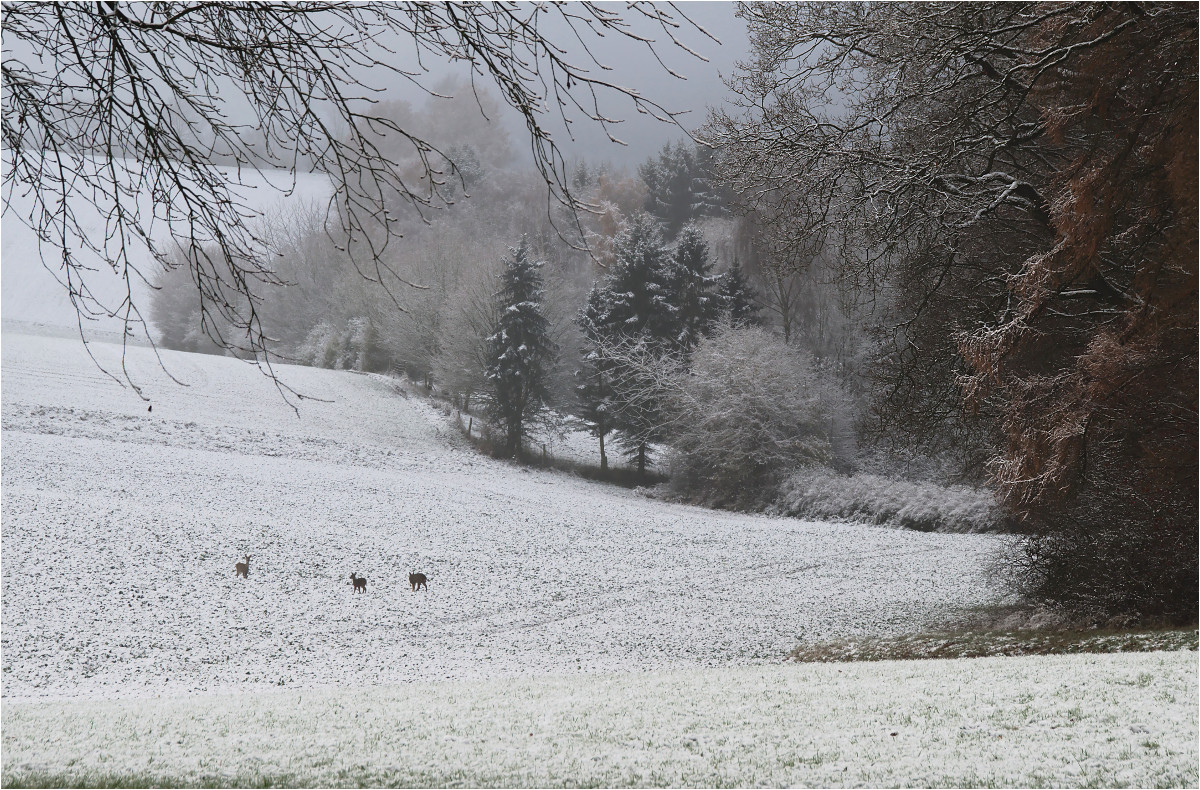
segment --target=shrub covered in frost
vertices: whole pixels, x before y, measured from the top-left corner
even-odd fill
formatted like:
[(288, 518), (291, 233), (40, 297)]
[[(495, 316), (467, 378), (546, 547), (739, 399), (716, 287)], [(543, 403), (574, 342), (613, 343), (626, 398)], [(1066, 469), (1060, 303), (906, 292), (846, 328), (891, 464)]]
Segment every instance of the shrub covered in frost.
[(855, 521), (927, 531), (950, 532), (1006, 531), (1010, 527), (990, 491), (962, 485), (948, 485), (900, 480), (864, 473), (844, 475), (826, 468), (811, 468), (798, 471), (783, 482), (774, 509), (783, 514), (810, 519)]
[(339, 330), (328, 321), (321, 321), (309, 331), (303, 343), (299, 345), (288, 360), (299, 364), (334, 369), (377, 371), (382, 369), (383, 356), (379, 350), (378, 332), (368, 317), (356, 317), (348, 320), (343, 330)]
[(769, 497), (782, 472), (800, 465), (827, 463), (831, 457), (829, 436), (833, 410), (826, 390), (810, 356), (760, 328), (723, 326), (701, 342), (691, 357), (691, 368), (676, 375), (667, 399), (673, 416), (669, 440), (673, 448), (672, 471), (676, 484), (701, 501), (719, 504), (753, 505)]

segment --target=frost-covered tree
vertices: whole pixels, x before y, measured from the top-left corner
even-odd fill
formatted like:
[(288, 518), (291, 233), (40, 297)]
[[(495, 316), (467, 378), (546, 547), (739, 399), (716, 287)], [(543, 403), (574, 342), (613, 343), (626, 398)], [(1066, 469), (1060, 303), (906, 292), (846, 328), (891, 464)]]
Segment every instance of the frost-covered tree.
[(692, 224), (688, 224), (680, 231), (673, 253), (676, 281), (673, 288), (673, 296), (678, 306), (678, 324), (679, 330), (674, 342), (677, 347), (686, 351), (691, 350), (710, 329), (720, 313), (720, 302), (715, 291), (720, 278), (713, 274), (708, 245), (698, 228)]
[(433, 365), (433, 377), (457, 402), (463, 410), (470, 411), (473, 398), (487, 389), (487, 369), (489, 362), (489, 339), (497, 324), (497, 302), (495, 298), (496, 273), (483, 266), (473, 276), (467, 277), (451, 295), (447, 302), (446, 331)]
[(673, 262), (662, 238), (661, 227), (651, 215), (643, 212), (633, 216), (625, 229), (614, 238), (612, 245), (614, 263), (604, 281), (603, 287), (595, 291), (595, 298), (590, 298), (583, 317), (585, 330), (605, 337), (644, 338), (655, 341), (670, 342), (677, 336), (679, 308), (674, 289), (678, 280)]
[[(593, 364), (603, 369), (609, 364), (605, 359), (606, 348), (620, 343), (641, 341), (664, 352), (674, 344), (680, 333), (679, 303), (675, 289), (678, 282), (675, 263), (663, 243), (659, 225), (653, 217), (643, 212), (634, 216), (625, 230), (614, 239), (612, 247), (615, 260), (604, 280), (592, 289), (580, 319)], [(613, 391), (603, 389), (590, 394), (585, 390), (581, 395), (598, 399), (585, 402), (585, 415), (602, 405), (598, 397), (610, 398), (615, 407), (610, 412), (626, 455), (635, 459), (641, 474), (650, 460), (649, 445), (662, 439), (660, 405), (653, 399), (636, 401), (623, 392), (621, 382), (628, 378), (619, 370), (611, 370)], [(597, 423), (589, 423), (594, 434), (599, 429)]]
[(479, 156), (474, 147), (468, 144), (450, 146), (446, 156), (449, 169), (456, 177), (448, 186), (453, 187), (446, 197), (450, 199), (460, 199), (458, 186), (462, 187), (462, 197), (471, 194), (472, 190), (485, 178), (487, 172), (480, 160)]
[(711, 136), (722, 148), (724, 173), (745, 200), (770, 202), (787, 233), (799, 238), (826, 233), (839, 237), (838, 276), (877, 302), (878, 414), (911, 441), (974, 446), (1006, 502), (1030, 529), (1025, 577), (1035, 595), (1085, 613), (1127, 614), (1194, 622), (1197, 610), (1197, 193), (1198, 23), (1194, 8), (1168, 3), (1077, 4), (990, 3), (753, 3), (738, 9), (748, 23), (755, 57), (732, 80), (736, 109), (714, 115)]
[(735, 326), (753, 326), (761, 323), (758, 313), (760, 309), (755, 292), (744, 273), (739, 260), (735, 258), (731, 268), (726, 272), (720, 275), (716, 293), (720, 314)]
[[(281, 285), (248, 218), (254, 213), (220, 164), (326, 173), (335, 187), (329, 206), (343, 247), (354, 254), (364, 276), (387, 279), (386, 243), (402, 234), (400, 212), (380, 210), (389, 197), (418, 212), (439, 205), (448, 179), (437, 143), (375, 111), (380, 78), (430, 87), (424, 62), (452, 61), (469, 67), (471, 84), (491, 84), (526, 123), (535, 167), (552, 194), (574, 208), (564, 157), (548, 129), (558, 119), (568, 124), (582, 117), (608, 131), (618, 121), (599, 109), (616, 97), (635, 110), (670, 122), (675, 114), (639, 92), (612, 82), (593, 52), (596, 41), (613, 39), (652, 50), (676, 46), (694, 54), (685, 39), (707, 34), (672, 7), (646, 3), (616, 9), (589, 1), (568, 5), (496, 3), (457, 6), (433, 3), (10, 3), (3, 6), (3, 176), (5, 192), (26, 192), (31, 200), (19, 217), (37, 232), (79, 317), (98, 314), (119, 317), (131, 329), (146, 328), (134, 283), (154, 281), (158, 270), (172, 268), (172, 243), (161, 243), (163, 222), (182, 246), (204, 330), (226, 323), (235, 330), (213, 341), (251, 355), (269, 371), (269, 339), (256, 308), (263, 287)], [(110, 271), (126, 289), (112, 302), (99, 296), (110, 289), (88, 286)], [(404, 150), (404, 159), (385, 150), (384, 136)], [(150, 251), (152, 264), (138, 259), (138, 246)], [(94, 233), (93, 209), (107, 233)]]
[(486, 373), (491, 389), (487, 413), (503, 433), (504, 441), (498, 452), (505, 458), (520, 454), (528, 423), (545, 407), (547, 392), (547, 371), (556, 350), (549, 333), (549, 324), (543, 312), (544, 287), (540, 270), (544, 263), (530, 259), (527, 239), (523, 237), (517, 247), (510, 249), (510, 257), (505, 261), (497, 305), (498, 318), (494, 333), (488, 339), (488, 365)]
[(614, 363), (593, 345), (585, 351), (577, 376), (576, 396), (578, 404), (576, 415), (584, 424), (588, 432), (598, 440), (601, 469), (608, 470), (608, 459), (605, 442), (607, 437), (615, 430), (617, 424), (615, 414), (617, 405), (613, 387)]
[(798, 467), (828, 462), (831, 454), (829, 435), (835, 405), (829, 402), (831, 390), (821, 379), (809, 354), (789, 346), (765, 329), (754, 327), (734, 327), (725, 323), (709, 338), (703, 339), (690, 358), (690, 371), (679, 374), (668, 391), (673, 476), (690, 491), (701, 492), (708, 501), (745, 503), (773, 491), (776, 483)]

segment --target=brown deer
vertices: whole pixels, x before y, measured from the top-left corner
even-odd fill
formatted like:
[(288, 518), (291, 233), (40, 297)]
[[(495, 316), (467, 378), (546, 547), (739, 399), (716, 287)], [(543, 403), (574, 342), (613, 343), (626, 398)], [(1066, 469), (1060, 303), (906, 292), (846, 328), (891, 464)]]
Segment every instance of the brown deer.
[(235, 563), (235, 576), (239, 575), (244, 578), (248, 578), (249, 563), (251, 558), (250, 555), (244, 555), (244, 562), (239, 562)]
[(413, 592), (423, 586), (427, 591), (427, 576), (423, 573), (410, 573), (408, 578)]
[(365, 592), (366, 588), (367, 580), (365, 577), (358, 577), (353, 571), (350, 575), (350, 577), (353, 587), (352, 592)]

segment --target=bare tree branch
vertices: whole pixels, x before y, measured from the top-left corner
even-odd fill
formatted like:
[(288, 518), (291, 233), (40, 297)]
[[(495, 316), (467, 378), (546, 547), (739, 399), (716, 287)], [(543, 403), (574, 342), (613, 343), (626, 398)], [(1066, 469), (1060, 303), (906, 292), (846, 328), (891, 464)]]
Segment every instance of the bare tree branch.
[[(293, 176), (280, 190), (291, 191), (301, 170), (327, 174), (335, 188), (326, 210), (331, 226), (363, 275), (381, 284), (404, 280), (389, 268), (383, 253), (399, 232), (400, 217), (383, 209), (393, 200), (421, 215), (447, 202), (447, 179), (462, 175), (442, 170), (448, 158), (432, 144), (372, 110), (390, 78), (422, 86), (428, 60), (466, 63), (475, 78), (494, 84), (525, 120), (534, 160), (552, 198), (575, 210), (587, 208), (570, 192), (566, 161), (547, 128), (552, 117), (569, 125), (580, 117), (612, 133), (620, 120), (601, 111), (602, 101), (623, 100), (631, 110), (676, 123), (678, 113), (610, 79), (588, 44), (607, 36), (655, 50), (664, 46), (692, 53), (680, 33), (685, 24), (711, 39), (673, 6), (631, 2), (622, 14), (604, 4), (496, 3), (467, 5), (416, 3), (106, 3), (7, 2), (3, 4), (3, 137), (5, 214), (17, 193), (32, 201), (18, 216), (39, 236), (44, 263), (68, 293), (86, 341), (85, 321), (106, 315), (122, 321), (127, 339), (138, 331), (153, 340), (133, 284), (154, 282), (156, 271), (169, 269), (173, 251), (180, 246), (197, 292), (203, 331), (221, 347), (250, 359), (273, 376), (258, 309), (264, 288), (278, 285), (264, 241), (249, 221), (255, 214), (246, 198), (242, 171), (284, 168)], [(542, 31), (551, 17), (562, 23), (584, 51), (580, 56)], [(117, 302), (99, 297), (93, 281), (110, 273), (126, 283)], [(406, 141), (411, 169), (381, 152), (384, 139)], [(409, 71), (393, 62), (400, 49), (415, 54), (420, 67)], [(149, 271), (133, 249), (146, 248), (153, 262)], [(95, 235), (93, 211), (104, 231)], [(108, 271), (92, 271), (95, 259)]]

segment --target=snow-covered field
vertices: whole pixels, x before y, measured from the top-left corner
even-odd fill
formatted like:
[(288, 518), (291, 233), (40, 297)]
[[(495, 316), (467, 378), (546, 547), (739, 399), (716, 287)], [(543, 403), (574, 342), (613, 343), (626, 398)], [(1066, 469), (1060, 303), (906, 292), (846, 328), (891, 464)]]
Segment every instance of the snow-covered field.
[[(229, 358), (162, 352), (167, 369), (188, 386), (171, 383), (144, 346), (129, 349), (128, 368), (150, 398), (154, 409), (98, 371), (75, 339), (5, 332), (0, 340), (1, 365), (3, 782), (241, 784), (1007, 784), (1196, 784), (1196, 657), (1194, 653), (798, 666), (780, 662), (799, 641), (926, 629), (1005, 599), (986, 571), (1006, 538), (989, 535), (942, 535), (717, 512), (666, 503), (558, 473), (531, 471), (475, 455), (444, 416), (383, 377), (307, 368), (280, 368), (286, 383), (308, 396), (297, 415), (255, 368)], [(92, 350), (112, 369), (121, 349), (97, 342)], [(429, 591), (410, 591), (408, 570), (429, 574)], [(250, 578), (234, 578), (233, 564), (251, 553)], [(368, 577), (367, 594), (351, 593), (351, 571)]]
[(142, 701), (5, 704), (3, 782), (131, 785), (294, 786), (924, 786), (1195, 787), (1197, 782), (1197, 654), (1183, 652), (722, 668), (655, 673), (446, 682), (367, 689), (333, 689)]
[[(984, 570), (1002, 540), (993, 536), (951, 536), (723, 513), (655, 501), (625, 490), (491, 461), (463, 446), (445, 419), (419, 400), (399, 397), (385, 378), (307, 368), (282, 368), (289, 385), (323, 401), (303, 400), (299, 419), (255, 368), (230, 358), (163, 352), (166, 367), (188, 387), (166, 381), (148, 348), (131, 348), (130, 369), (152, 400), (153, 410), (96, 370), (76, 340), (3, 334), (3, 695), (12, 698), (146, 696), (288, 686), (358, 685), (538, 673), (639, 671), (779, 661), (799, 640), (930, 627), (999, 598)], [(429, 592), (412, 593), (405, 578), (411, 569), (430, 575)], [(350, 572), (369, 578), (366, 595), (351, 594)], [(250, 578), (235, 578), (233, 564), (252, 554)], [(118, 348), (95, 343), (102, 362)]]

